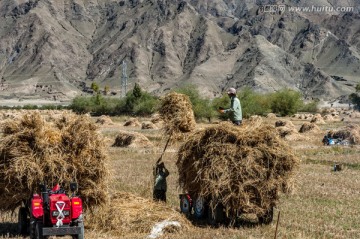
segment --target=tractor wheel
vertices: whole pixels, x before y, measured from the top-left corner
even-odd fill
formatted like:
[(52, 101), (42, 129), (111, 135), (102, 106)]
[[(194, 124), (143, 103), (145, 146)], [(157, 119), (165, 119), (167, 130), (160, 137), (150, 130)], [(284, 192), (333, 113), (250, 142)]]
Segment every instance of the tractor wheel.
[(19, 235), (23, 235), (24, 237), (27, 233), (27, 227), (28, 229), (27, 222), (27, 211), (25, 207), (21, 207), (19, 210), (18, 215), (18, 231)]
[(204, 217), (206, 213), (206, 209), (205, 200), (201, 197), (197, 197), (199, 198), (196, 198), (194, 205), (194, 214), (195, 218), (200, 219), (204, 218)]
[(271, 208), (267, 210), (265, 214), (261, 216), (258, 216), (259, 223), (262, 224), (266, 224), (266, 225), (271, 223), (273, 220), (273, 218), (274, 210), (272, 206)]
[(39, 221), (37, 221), (35, 227), (35, 239), (45, 239), (45, 237), (43, 235), (43, 230), (42, 232), (43, 227), (43, 223)]
[(81, 227), (81, 232), (77, 235), (75, 235), (71, 238), (76, 239), (84, 239), (84, 225), (81, 221), (81, 223), (78, 223), (78, 227)]
[(225, 216), (224, 207), (221, 205), (217, 205), (214, 210), (211, 210), (211, 208), (208, 209), (208, 223), (213, 226), (214, 226), (220, 223), (224, 223), (226, 218)]
[(187, 216), (189, 216), (191, 212), (191, 208), (190, 201), (187, 195), (182, 195), (180, 199), (180, 206), (181, 212)]

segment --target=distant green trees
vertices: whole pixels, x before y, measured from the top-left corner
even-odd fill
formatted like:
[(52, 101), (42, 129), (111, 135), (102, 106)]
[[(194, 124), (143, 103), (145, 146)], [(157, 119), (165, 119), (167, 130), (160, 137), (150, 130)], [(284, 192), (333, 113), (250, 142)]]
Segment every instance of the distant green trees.
[(360, 95), (359, 97), (360, 89), (360, 84), (357, 84), (355, 88), (355, 93), (350, 94), (349, 97), (350, 101), (355, 105), (355, 108), (359, 110), (360, 108)]
[(105, 97), (100, 94), (88, 97), (89, 96), (80, 96), (75, 98), (70, 105), (69, 108), (73, 110), (74, 112), (83, 114), (84, 113), (90, 113), (94, 115), (121, 115), (125, 114), (132, 115), (149, 115), (155, 112), (157, 108), (158, 104), (158, 98), (152, 95), (147, 92), (143, 92), (138, 84), (135, 84), (133, 90), (127, 93), (126, 97), (120, 99)]
[[(105, 97), (99, 93), (90, 97), (76, 97), (72, 102), (69, 108), (78, 113), (91, 113), (94, 115), (100, 115), (104, 114), (111, 115), (132, 115), (143, 116), (150, 115), (157, 111), (160, 104), (159, 98), (141, 89), (140, 85), (136, 83), (133, 89), (127, 93), (126, 97), (120, 99)], [(300, 93), (290, 89), (285, 89), (272, 93), (263, 94), (256, 92), (249, 88), (243, 88), (238, 93), (242, 108), (243, 117), (247, 118), (253, 115), (265, 115), (271, 112), (282, 116), (291, 115), (299, 111), (308, 111), (313, 112), (317, 111), (317, 102), (315, 101), (305, 104)], [(215, 118), (226, 119), (228, 115), (218, 113), (219, 107), (228, 108), (230, 105), (230, 100), (227, 94), (211, 99), (201, 95), (198, 89), (195, 85), (188, 84), (173, 90), (176, 92), (189, 96), (196, 120), (206, 120), (210, 121)], [(96, 85), (91, 88), (97, 89)]]

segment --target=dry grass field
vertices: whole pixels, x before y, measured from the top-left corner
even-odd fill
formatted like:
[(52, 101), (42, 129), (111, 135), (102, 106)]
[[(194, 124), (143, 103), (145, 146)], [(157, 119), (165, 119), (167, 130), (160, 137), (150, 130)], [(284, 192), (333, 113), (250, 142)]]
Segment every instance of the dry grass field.
[[(160, 238), (185, 239), (183, 238), (204, 239), (210, 238), (225, 239), (248, 238), (275, 238), (276, 223), (279, 215), (277, 238), (360, 238), (360, 146), (323, 146), (321, 140), (327, 130), (339, 128), (348, 122), (334, 121), (319, 126), (321, 131), (314, 133), (304, 133), (305, 137), (298, 141), (287, 141), (301, 160), (301, 164), (296, 176), (296, 190), (290, 195), (281, 195), (279, 203), (275, 211), (273, 224), (264, 226), (249, 222), (229, 228), (225, 227), (214, 228), (204, 225), (195, 225), (187, 230), (182, 230), (178, 233), (168, 234)], [(149, 129), (143, 130), (139, 127), (124, 127), (125, 118), (112, 117), (112, 125), (100, 125), (100, 131), (106, 138), (112, 174), (112, 187), (114, 191), (127, 191), (146, 198), (152, 198), (152, 168), (162, 151), (166, 141), (166, 137), (159, 129)], [(177, 180), (176, 155), (179, 144), (174, 144), (169, 147), (164, 155), (164, 162), (170, 172), (168, 179), (167, 204), (179, 211), (178, 193), (182, 193), (177, 186)], [(111, 147), (119, 129), (138, 132), (148, 137), (155, 146), (150, 148), (131, 148)], [(17, 217), (16, 213), (1, 213), (0, 218), (0, 238), (23, 238), (16, 235), (16, 225)], [(101, 232), (86, 230), (85, 238), (89, 239), (104, 238), (120, 238)], [(332, 171), (335, 163), (343, 163), (343, 170), (336, 172)], [(291, 119), (297, 129), (307, 120)], [(134, 234), (123, 238), (147, 238), (144, 234)], [(273, 125), (277, 119), (264, 119), (265, 122)], [(196, 128), (204, 128), (211, 124), (200, 123)], [(360, 123), (360, 119), (352, 119), (352, 123)], [(138, 119), (141, 122), (149, 119)]]

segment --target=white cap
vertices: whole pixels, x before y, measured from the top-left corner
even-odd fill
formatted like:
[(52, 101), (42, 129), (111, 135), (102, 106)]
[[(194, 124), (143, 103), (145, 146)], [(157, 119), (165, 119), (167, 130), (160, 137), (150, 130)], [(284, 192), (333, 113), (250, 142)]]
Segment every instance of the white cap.
[(234, 88), (229, 88), (227, 92), (227, 94), (236, 94), (236, 89)]

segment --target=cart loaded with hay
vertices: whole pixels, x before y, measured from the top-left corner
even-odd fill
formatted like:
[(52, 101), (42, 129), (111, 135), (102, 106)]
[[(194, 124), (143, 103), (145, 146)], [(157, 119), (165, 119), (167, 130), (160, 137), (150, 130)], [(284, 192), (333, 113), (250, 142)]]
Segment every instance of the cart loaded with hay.
[(294, 171), (299, 164), (299, 160), (290, 150), (286, 143), (280, 138), (274, 127), (255, 122), (234, 127), (231, 123), (223, 123), (194, 133), (179, 149), (177, 163), (179, 178), (179, 184), (185, 193), (180, 194), (180, 206), (181, 212), (196, 219), (207, 218), (210, 224), (223, 223), (235, 223), (243, 214), (256, 214), (259, 222), (266, 224), (271, 222), (273, 218), (273, 210), (277, 203), (281, 192), (288, 193), (293, 189), (293, 179)]

